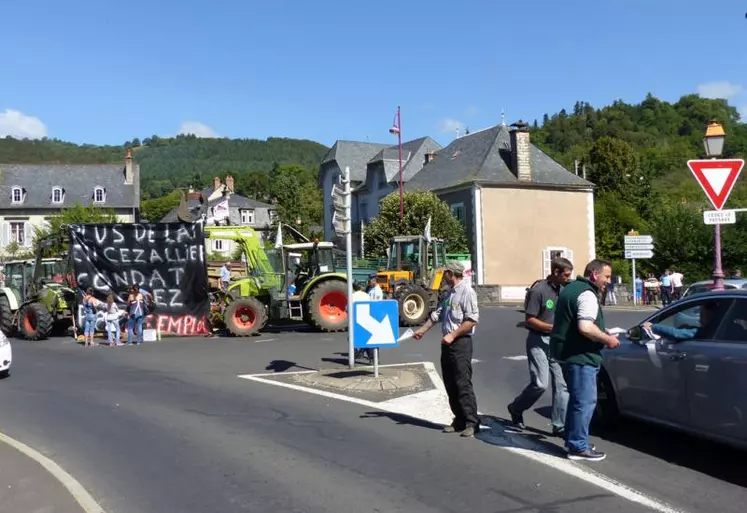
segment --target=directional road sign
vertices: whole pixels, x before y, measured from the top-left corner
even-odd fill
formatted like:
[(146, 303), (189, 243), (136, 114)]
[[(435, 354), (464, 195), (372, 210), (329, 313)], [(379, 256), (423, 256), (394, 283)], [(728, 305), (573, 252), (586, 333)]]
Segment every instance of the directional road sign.
[(653, 251), (649, 250), (630, 250), (632, 251), (625, 250), (625, 259), (648, 259), (653, 257)]
[(647, 250), (653, 250), (655, 245), (651, 244), (625, 244), (625, 247), (624, 245), (626, 251)]
[(736, 224), (736, 210), (716, 210), (714, 211), (703, 211), (704, 218), (704, 222), (706, 225), (727, 224)]
[(740, 159), (709, 159), (707, 160), (691, 160), (687, 163), (691, 171), (710, 201), (716, 210), (721, 210), (728, 198), (744, 166), (744, 160)]
[(636, 235), (632, 236), (624, 236), (624, 244), (649, 244), (653, 243), (653, 237), (649, 235)]
[(359, 301), (353, 303), (353, 336), (355, 348), (397, 347), (398, 343), (399, 325), (399, 304), (397, 300), (381, 300), (377, 301)]

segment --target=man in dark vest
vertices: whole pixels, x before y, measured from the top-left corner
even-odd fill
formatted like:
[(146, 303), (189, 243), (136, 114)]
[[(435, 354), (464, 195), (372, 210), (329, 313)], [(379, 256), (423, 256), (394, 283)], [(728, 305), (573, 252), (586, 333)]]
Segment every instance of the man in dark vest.
[(597, 377), (602, 359), (601, 352), (604, 348), (615, 349), (620, 343), (617, 337), (606, 333), (601, 301), (601, 295), (611, 278), (611, 263), (601, 260), (593, 260), (586, 266), (584, 274), (566, 286), (559, 295), (550, 342), (551, 356), (562, 365), (569, 396), (565, 428), (565, 439), (569, 460), (601, 461), (607, 456), (589, 444), (589, 427), (597, 402)]

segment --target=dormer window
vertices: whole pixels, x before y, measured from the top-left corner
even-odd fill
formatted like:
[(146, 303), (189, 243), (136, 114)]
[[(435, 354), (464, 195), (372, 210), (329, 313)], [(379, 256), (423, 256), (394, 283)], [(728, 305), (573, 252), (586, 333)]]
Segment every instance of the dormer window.
[(12, 188), (11, 195), (11, 202), (14, 203), (23, 203), (24, 195), (24, 193), (23, 188), (17, 186)]
[(94, 203), (104, 203), (106, 198), (106, 192), (105, 188), (101, 187), (95, 187), (93, 197)]
[(64, 190), (60, 187), (53, 187), (52, 192), (51, 199), (52, 203), (57, 204), (59, 204), (63, 202), (64, 196)]

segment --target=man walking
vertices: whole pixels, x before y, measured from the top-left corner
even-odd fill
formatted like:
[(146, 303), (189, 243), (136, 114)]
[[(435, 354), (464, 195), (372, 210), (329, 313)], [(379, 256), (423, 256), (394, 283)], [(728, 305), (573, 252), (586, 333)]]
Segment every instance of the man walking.
[(450, 405), (454, 418), (452, 424), (443, 429), (446, 433), (461, 432), (461, 437), (472, 437), (479, 428), (476, 399), (472, 383), (472, 363), (473, 345), (472, 336), (479, 319), (477, 296), (473, 288), (464, 281), (464, 267), (459, 261), (448, 261), (442, 277), (451, 288), (447, 295), (425, 324), (415, 332), (414, 338), (418, 340), (439, 321), (441, 325), (441, 362), (442, 374)]
[(561, 363), (569, 394), (568, 407), (565, 425), (565, 440), (569, 460), (601, 461), (607, 456), (589, 444), (589, 427), (597, 402), (597, 377), (602, 360), (601, 351), (605, 348), (614, 349), (620, 345), (619, 340), (606, 332), (600, 297), (611, 277), (611, 263), (601, 260), (593, 260), (585, 268), (584, 275), (566, 286), (559, 296), (550, 343), (551, 356)]
[(231, 266), (230, 262), (226, 262), (220, 269), (220, 287), (221, 291), (226, 292), (228, 288), (231, 277)]
[(526, 319), (525, 326), (528, 330), (526, 344), (530, 381), (523, 391), (508, 407), (513, 425), (522, 431), (525, 427), (523, 413), (537, 402), (548, 387), (551, 379), (553, 392), (551, 424), (553, 436), (562, 436), (565, 422), (568, 393), (561, 366), (549, 356), (550, 334), (552, 330), (555, 314), (555, 309), (561, 287), (566, 285), (570, 280), (573, 269), (572, 263), (564, 258), (558, 258), (552, 261), (550, 275), (529, 290), (525, 312)]

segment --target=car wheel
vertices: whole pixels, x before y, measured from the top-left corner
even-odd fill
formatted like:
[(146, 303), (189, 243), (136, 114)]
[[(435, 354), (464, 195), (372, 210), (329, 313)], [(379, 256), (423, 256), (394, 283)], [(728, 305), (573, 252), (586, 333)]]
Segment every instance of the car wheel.
[(597, 428), (604, 430), (608, 430), (613, 428), (619, 423), (620, 415), (614, 390), (610, 379), (604, 368), (601, 368), (597, 377), (597, 404), (592, 419), (592, 424)]

